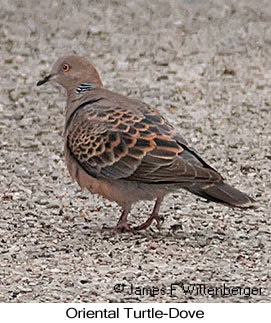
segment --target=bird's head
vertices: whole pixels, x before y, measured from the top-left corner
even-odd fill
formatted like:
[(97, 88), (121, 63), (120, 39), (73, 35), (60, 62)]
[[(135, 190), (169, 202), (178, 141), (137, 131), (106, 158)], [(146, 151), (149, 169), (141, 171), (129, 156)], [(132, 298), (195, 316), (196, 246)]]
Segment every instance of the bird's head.
[(85, 57), (79, 56), (66, 56), (58, 59), (55, 64), (54, 64), (50, 73), (37, 83), (37, 87), (45, 83), (53, 81), (59, 84), (65, 88), (68, 94), (70, 94), (73, 92), (82, 93), (92, 88), (102, 87), (102, 83), (98, 73), (94, 67)]

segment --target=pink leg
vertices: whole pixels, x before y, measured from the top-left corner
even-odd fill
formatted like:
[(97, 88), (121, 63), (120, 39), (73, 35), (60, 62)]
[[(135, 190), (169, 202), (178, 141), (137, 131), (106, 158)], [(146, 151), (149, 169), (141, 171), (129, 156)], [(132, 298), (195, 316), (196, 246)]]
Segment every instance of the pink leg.
[(130, 232), (134, 230), (130, 227), (130, 226), (127, 221), (127, 216), (128, 218), (129, 211), (125, 210), (123, 210), (123, 211), (120, 218), (119, 219), (117, 224), (115, 228), (117, 231), (122, 232)]
[(127, 218), (130, 210), (128, 209), (129, 210), (124, 209), (120, 217), (116, 226), (114, 227), (107, 227), (103, 229), (107, 230), (111, 230), (117, 232), (134, 232), (134, 229), (130, 227), (130, 226), (127, 221)]
[(154, 219), (155, 219), (157, 223), (157, 227), (160, 232), (161, 227), (160, 223), (160, 219), (159, 215), (158, 215), (161, 204), (163, 199), (161, 198), (157, 198), (156, 202), (151, 215), (147, 220), (147, 221), (140, 225), (134, 228), (135, 231), (137, 231), (145, 229), (149, 227)]

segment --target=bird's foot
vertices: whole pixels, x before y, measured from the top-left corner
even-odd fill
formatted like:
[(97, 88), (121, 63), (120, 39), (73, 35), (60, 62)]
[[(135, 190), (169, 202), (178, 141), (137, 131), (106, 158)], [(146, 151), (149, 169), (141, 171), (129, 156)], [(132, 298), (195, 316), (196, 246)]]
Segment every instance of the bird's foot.
[(102, 229), (105, 230), (111, 230), (112, 232), (119, 233), (130, 232), (135, 233), (135, 230), (128, 224), (127, 220), (128, 212), (129, 214), (129, 209), (123, 209), (123, 211), (116, 226), (114, 227), (106, 227)]
[(126, 232), (135, 233), (134, 227), (133, 229), (127, 222), (121, 222), (119, 223), (114, 227), (105, 227), (104, 226), (103, 231), (111, 231), (115, 233), (124, 233)]
[(162, 198), (157, 198), (157, 199), (154, 206), (151, 216), (147, 219), (147, 221), (140, 225), (134, 228), (135, 231), (139, 231), (147, 228), (152, 224), (153, 220), (156, 220), (157, 224), (156, 225), (158, 230), (160, 231), (161, 229), (161, 220), (159, 216), (159, 212), (160, 206), (162, 202)]
[(138, 226), (133, 228), (136, 231), (138, 231), (146, 229), (152, 224), (153, 220), (156, 220), (157, 223), (156, 224), (158, 230), (160, 231), (161, 229), (161, 220), (158, 214), (152, 214), (147, 220), (147, 221), (142, 224)]

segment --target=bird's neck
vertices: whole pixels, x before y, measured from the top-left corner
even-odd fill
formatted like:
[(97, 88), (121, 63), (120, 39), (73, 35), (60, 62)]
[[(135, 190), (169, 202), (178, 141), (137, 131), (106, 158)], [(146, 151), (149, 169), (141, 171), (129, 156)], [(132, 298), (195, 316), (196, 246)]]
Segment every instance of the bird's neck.
[(99, 83), (88, 81), (84, 81), (86, 82), (79, 82), (74, 84), (68, 88), (66, 88), (68, 98), (69, 102), (70, 100), (75, 101), (79, 100), (86, 95), (91, 94), (94, 90), (102, 87), (102, 84), (98, 82)]
[(92, 90), (98, 86), (94, 83), (90, 82), (83, 82), (81, 83), (76, 87), (75, 92), (77, 94), (81, 94)]

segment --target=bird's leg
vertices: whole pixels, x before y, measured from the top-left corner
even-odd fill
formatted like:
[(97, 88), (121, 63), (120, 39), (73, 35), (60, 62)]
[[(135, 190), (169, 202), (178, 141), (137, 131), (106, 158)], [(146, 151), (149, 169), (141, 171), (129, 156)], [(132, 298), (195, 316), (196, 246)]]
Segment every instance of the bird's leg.
[(163, 199), (161, 198), (157, 198), (156, 202), (151, 215), (147, 220), (147, 221), (140, 225), (134, 228), (135, 231), (137, 231), (145, 229), (149, 227), (154, 219), (155, 219), (157, 223), (157, 227), (160, 232), (161, 227), (160, 223), (160, 219), (159, 215), (158, 215), (161, 204)]
[(130, 232), (134, 230), (130, 227), (130, 226), (127, 221), (128, 213), (129, 215), (129, 210), (124, 209), (121, 215), (115, 228), (117, 230), (115, 231), (124, 232)]
[(117, 232), (134, 232), (134, 229), (131, 227), (130, 226), (127, 221), (127, 218), (130, 211), (130, 209), (123, 209), (122, 213), (120, 217), (116, 226), (114, 227), (106, 227), (103, 229), (107, 230), (111, 230)]

